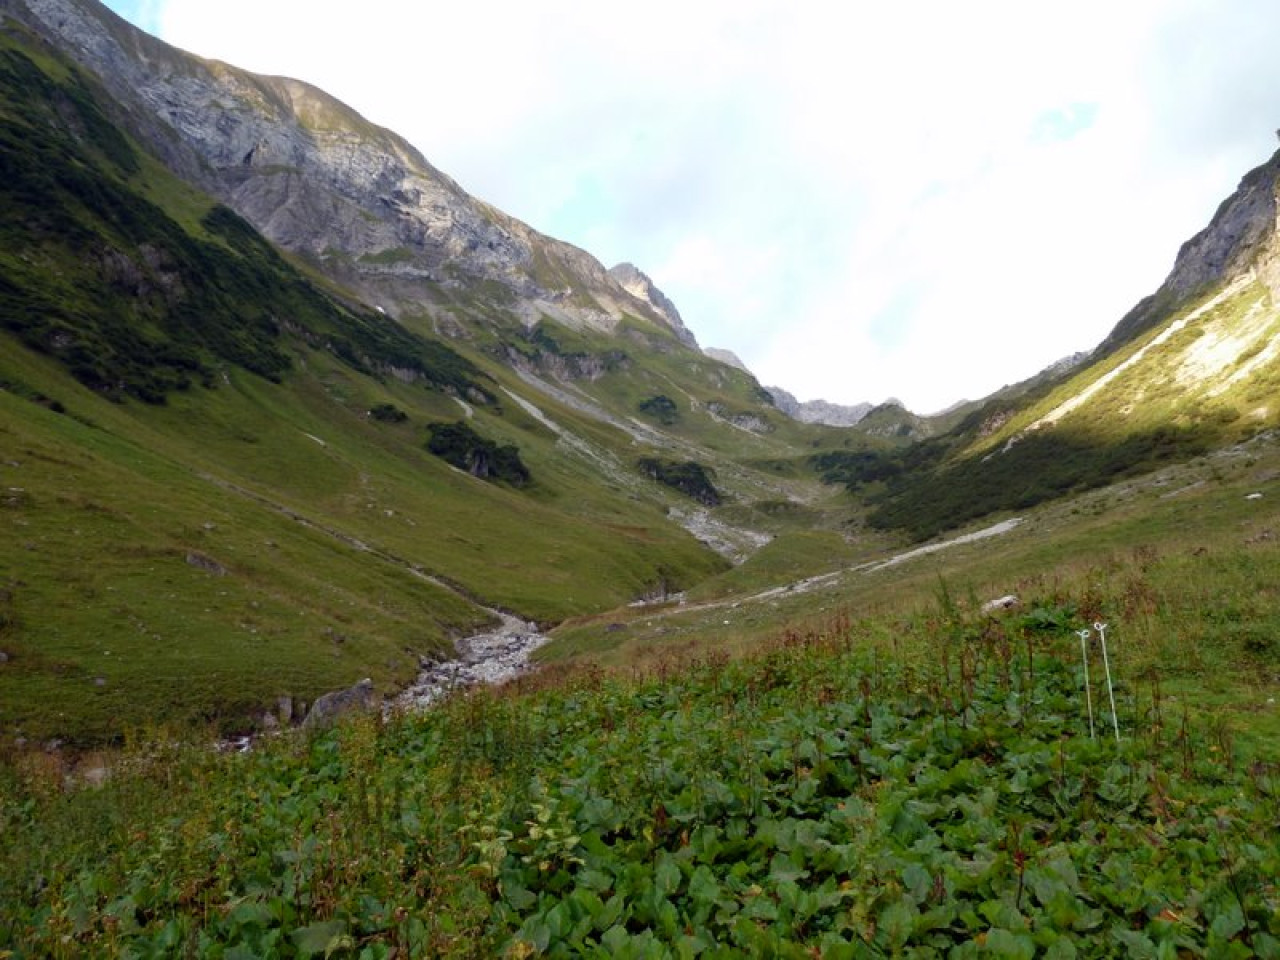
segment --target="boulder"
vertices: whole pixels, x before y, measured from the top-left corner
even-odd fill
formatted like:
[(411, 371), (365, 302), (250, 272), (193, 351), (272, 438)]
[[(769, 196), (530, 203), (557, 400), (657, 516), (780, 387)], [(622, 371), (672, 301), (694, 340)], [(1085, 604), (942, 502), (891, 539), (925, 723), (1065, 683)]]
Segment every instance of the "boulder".
[(981, 609), (984, 614), (993, 614), (998, 612), (1015, 608), (1020, 605), (1020, 599), (1015, 595), (1007, 595), (994, 599), (984, 604)]
[(303, 725), (308, 728), (325, 725), (343, 714), (356, 710), (367, 710), (373, 708), (375, 699), (371, 678), (366, 678), (348, 689), (327, 693), (317, 699), (306, 716)]
[(191, 551), (186, 554), (186, 564), (217, 576), (225, 576), (227, 572), (226, 568), (215, 560), (199, 552)]

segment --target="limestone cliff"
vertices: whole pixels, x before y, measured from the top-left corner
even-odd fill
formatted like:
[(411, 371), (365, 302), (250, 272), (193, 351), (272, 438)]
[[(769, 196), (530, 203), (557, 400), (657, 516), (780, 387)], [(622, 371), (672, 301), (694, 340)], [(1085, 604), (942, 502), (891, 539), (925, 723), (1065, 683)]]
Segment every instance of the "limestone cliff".
[(772, 397), (777, 408), (792, 418), (801, 422), (822, 424), (839, 427), (852, 426), (862, 421), (873, 408), (873, 404), (865, 402), (853, 405), (843, 405), (832, 403), (822, 399), (802, 402), (783, 388), (770, 386), (766, 388)]
[(1138, 303), (1116, 326), (1094, 353), (1095, 358), (1105, 356), (1160, 322), (1185, 302), (1252, 270), (1274, 296), (1280, 293), (1280, 241), (1277, 237), (1277, 190), (1280, 179), (1280, 151), (1265, 163), (1246, 174), (1235, 192), (1220, 205), (1209, 225), (1182, 245), (1170, 273), (1158, 290)]
[(190, 55), (141, 32), (93, 0), (4, 0), (4, 6), (96, 73), (129, 111), (128, 125), (177, 172), (225, 202), (276, 243), (312, 261), (336, 279), (391, 312), (428, 310), (445, 303), (464, 310), (473, 304), (476, 290), (531, 325), (545, 315), (572, 326), (612, 330), (625, 312), (670, 324), (660, 304), (625, 290), (594, 257), (577, 248), (544, 235), (470, 195), (397, 134), (369, 122), (348, 106), (309, 84), (288, 78), (263, 76)]
[(745, 364), (733, 351), (725, 349), (712, 347), (703, 348), (703, 353), (707, 356), (722, 363), (747, 373), (751, 372)]
[(678, 338), (688, 346), (697, 349), (698, 345), (693, 333), (686, 328), (675, 305), (653, 282), (646, 274), (630, 263), (624, 262), (610, 268), (609, 273), (622, 287), (634, 296), (649, 304), (667, 323)]

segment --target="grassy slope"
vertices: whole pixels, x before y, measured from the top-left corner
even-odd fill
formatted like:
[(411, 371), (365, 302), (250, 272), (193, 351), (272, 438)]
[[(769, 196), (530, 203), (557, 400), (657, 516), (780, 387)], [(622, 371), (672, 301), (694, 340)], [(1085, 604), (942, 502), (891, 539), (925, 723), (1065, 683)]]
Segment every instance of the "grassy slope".
[[(902, 453), (896, 459), (907, 468), (872, 496), (871, 522), (877, 526), (905, 530), (921, 540), (995, 511), (1020, 509), (1175, 463), (1277, 426), (1280, 409), (1273, 399), (1280, 377), (1280, 360), (1265, 351), (1280, 327), (1270, 295), (1256, 280), (1225, 291), (1211, 291), (1186, 304), (1126, 346), (1053, 386), (1034, 388), (1026, 398), (1009, 402), (998, 397), (966, 419), (953, 434)], [(1050, 424), (1043, 419), (1063, 404), (1099, 385), (1077, 408)], [(1190, 372), (1214, 357), (1216, 344), (1227, 361), (1207, 376)], [(1233, 384), (1228, 379), (1239, 371), (1243, 376)]]
[[(183, 676), (182, 657), (198, 649), (209, 668), (209, 695), (184, 704), (180, 691), (152, 697), (132, 681), (119, 689), (131, 708), (118, 712), (91, 706), (104, 700), (97, 687), (66, 698), (67, 723), (30, 715), (29, 683), (11, 686), (9, 721), (35, 736), (108, 732), (109, 719), (138, 721), (149, 715), (171, 719), (212, 711), (219, 691), (232, 715), (284, 693), (306, 698), (369, 673), (383, 685), (409, 679), (418, 655), (439, 647), (445, 637), (485, 618), (475, 608), (390, 563), (287, 518), (282, 509), (444, 578), (475, 598), (548, 622), (626, 602), (664, 582), (683, 587), (722, 568), (722, 562), (664, 519), (661, 511), (601, 485), (599, 472), (559, 455), (549, 431), (517, 415), (476, 414), (482, 430), (500, 440), (516, 440), (536, 479), (532, 490), (516, 491), (460, 474), (422, 449), (425, 422), (461, 414), (454, 401), (416, 388), (370, 382), (322, 354), (306, 353), (307, 371), (278, 386), (238, 374), (216, 390), (185, 393), (160, 407), (115, 406), (68, 382), (52, 365), (14, 346), (1, 363), (0, 378), (22, 379), (30, 391), (58, 398), (74, 416), (60, 415), (6, 392), (0, 418), (18, 466), (5, 469), (24, 492), (5, 513), (14, 536), (5, 538), (0, 557), (7, 578), (25, 585), (13, 591), (17, 621), (3, 641), (17, 665), (36, 652), (91, 682), (103, 667), (81, 638), (138, 664), (133, 625), (103, 593), (76, 593), (85, 574), (104, 585), (128, 579), (158, 607), (172, 594), (167, 648), (144, 644), (152, 673)], [(290, 640), (248, 657), (223, 638), (240, 634), (240, 626)], [(191, 590), (239, 595), (242, 604), (218, 602), (204, 618), (187, 619)], [(404, 425), (377, 424), (363, 413), (376, 402), (395, 402), (411, 416)], [(70, 542), (65, 532), (100, 504), (100, 535)], [(208, 555), (232, 574), (214, 579), (185, 565), (188, 549)], [(179, 577), (176, 587), (147, 581), (161, 550)], [(361, 637), (330, 663), (331, 633)], [(262, 599), (258, 591), (283, 594), (260, 614), (240, 609)], [(24, 543), (44, 543), (39, 577)], [(390, 623), (364, 609), (371, 605), (397, 610)], [(113, 557), (109, 564), (88, 563), (99, 549)], [(371, 574), (391, 579), (380, 589), (367, 584)]]
[[(1116, 626), (1129, 672), (1137, 673), (1157, 665), (1172, 685), (1197, 703), (1223, 707), (1240, 727), (1280, 743), (1280, 711), (1265, 708), (1267, 693), (1280, 679), (1274, 668), (1280, 624), (1274, 582), (1280, 575), (1280, 501), (1274, 479), (1280, 475), (1280, 450), (1274, 436), (1267, 436), (1230, 455), (1216, 455), (1023, 513), (1024, 523), (1003, 536), (932, 553), (878, 570), (856, 569), (868, 556), (861, 552), (845, 563), (797, 568), (793, 575), (751, 577), (752, 567), (768, 563), (768, 549), (746, 565), (699, 586), (685, 605), (622, 610), (565, 624), (541, 655), (549, 662), (643, 663), (659, 657), (705, 649), (746, 650), (798, 624), (844, 614), (907, 622), (935, 604), (941, 584), (967, 609), (1004, 594), (1067, 593), (1086, 596), (1092, 609)], [(836, 575), (812, 587), (778, 590), (756, 601), (752, 594), (833, 570)], [(884, 557), (894, 552), (884, 540), (870, 555)]]

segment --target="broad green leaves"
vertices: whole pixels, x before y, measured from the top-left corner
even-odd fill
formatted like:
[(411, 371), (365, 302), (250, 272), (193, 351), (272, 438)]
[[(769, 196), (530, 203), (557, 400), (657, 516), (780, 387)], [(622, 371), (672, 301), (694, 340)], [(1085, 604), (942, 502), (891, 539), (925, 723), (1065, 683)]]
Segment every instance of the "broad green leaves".
[[(42, 886), (24, 886), (3, 948), (17, 926), (68, 937), (87, 951), (163, 957), (188, 951), (222, 957), (384, 957), (452, 954), (653, 957), (777, 956), (1148, 957), (1280, 955), (1280, 814), (1271, 775), (1219, 766), (1183, 770), (1184, 743), (1090, 741), (1069, 718), (1076, 677), (1055, 661), (1037, 661), (1033, 688), (1022, 669), (975, 671), (963, 706), (950, 697), (924, 695), (913, 673), (862, 660), (856, 652), (815, 653), (783, 650), (739, 663), (700, 664), (660, 681), (599, 680), (518, 699), (483, 693), (449, 702), (428, 715), (384, 725), (369, 720), (201, 770), (205, 786), (173, 803), (169, 817), (143, 825), (120, 820), (147, 842), (107, 849), (102, 860), (47, 863)], [(35, 825), (35, 805), (3, 807), (15, 837)]]

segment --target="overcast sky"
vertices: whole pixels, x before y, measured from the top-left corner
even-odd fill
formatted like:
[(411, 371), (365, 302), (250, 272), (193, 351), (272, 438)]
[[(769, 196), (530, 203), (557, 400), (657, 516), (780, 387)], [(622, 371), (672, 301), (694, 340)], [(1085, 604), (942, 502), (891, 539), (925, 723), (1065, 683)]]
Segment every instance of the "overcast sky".
[(734, 0), (654, 0), (644, 5), (562, 0), (420, 3), (384, 0), (109, 0), (115, 10), (179, 47), (250, 69), (307, 79), (405, 137), (468, 190), (547, 233), (583, 247), (607, 264), (632, 260), (672, 298), (703, 345), (732, 348), (765, 383), (846, 404), (895, 396), (924, 413), (1025, 378), (1067, 353), (1093, 348), (1126, 310), (1163, 280), (1181, 243), (1204, 225), (1245, 172), (1271, 155), (1280, 123), (1280, 4), (1270, 0), (1077, 0), (1068, 4), (935, 0), (817, 3)]

